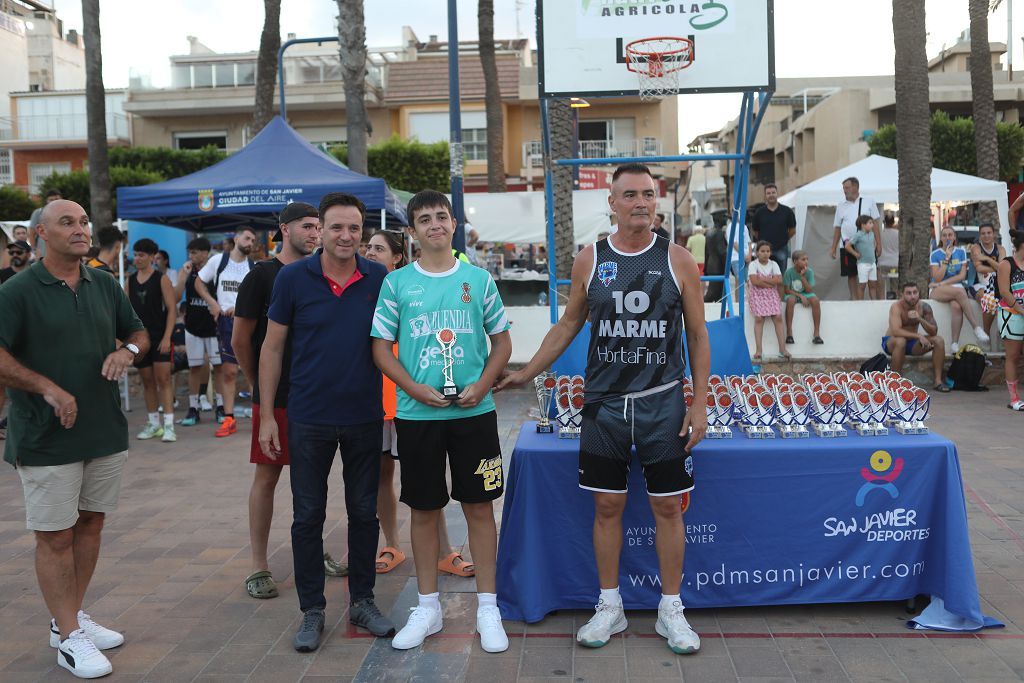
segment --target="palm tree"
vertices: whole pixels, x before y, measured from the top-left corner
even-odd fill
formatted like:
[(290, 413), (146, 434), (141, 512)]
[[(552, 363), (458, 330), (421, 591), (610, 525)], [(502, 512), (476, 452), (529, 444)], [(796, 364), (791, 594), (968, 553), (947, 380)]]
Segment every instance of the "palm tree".
[(570, 278), (575, 249), (572, 196), (573, 186), (573, 174), (570, 166), (555, 166), (550, 163), (552, 159), (566, 159), (574, 157), (572, 146), (574, 138), (573, 113), (568, 99), (550, 99), (549, 104), (549, 114), (550, 158), (545, 160), (545, 166), (552, 179), (554, 193), (555, 251), (549, 258), (555, 258), (557, 278), (566, 280)]
[[(988, 30), (989, 0), (969, 0), (971, 51), (970, 69), (977, 173), (979, 177), (991, 180), (998, 180), (999, 170), (999, 154), (995, 118), (993, 75)], [(998, 223), (998, 213), (993, 202), (981, 203), (981, 221)], [(992, 4), (992, 10), (997, 6), (997, 2)]]
[(506, 178), (504, 168), (503, 146), (504, 142), (502, 104), (495, 53), (494, 32), (494, 0), (478, 0), (478, 32), (479, 49), (485, 84), (485, 95), (487, 138), (488, 192), (506, 192)]
[(251, 136), (257, 135), (274, 116), (274, 104), (275, 82), (277, 78), (277, 57), (281, 45), (280, 32), (280, 18), (281, 0), (264, 0), (265, 18), (257, 61), (255, 100)]
[(902, 280), (915, 282), (924, 290), (929, 280), (930, 206), (931, 192), (930, 177), (932, 166), (930, 130), (929, 81), (926, 46), (925, 0), (892, 0), (895, 51), (895, 78), (898, 173), (898, 189), (900, 212), (900, 276)]
[(342, 74), (344, 86), (347, 129), (348, 167), (359, 173), (368, 174), (368, 141), (369, 123), (365, 103), (365, 83), (367, 55), (363, 0), (337, 0), (339, 15), (338, 25)]
[(83, 20), (83, 34), (85, 53), (87, 128), (90, 189), (90, 204), (89, 211), (93, 224), (100, 227), (112, 225), (113, 221), (106, 128), (105, 93), (102, 74), (102, 66), (99, 0), (82, 0)]

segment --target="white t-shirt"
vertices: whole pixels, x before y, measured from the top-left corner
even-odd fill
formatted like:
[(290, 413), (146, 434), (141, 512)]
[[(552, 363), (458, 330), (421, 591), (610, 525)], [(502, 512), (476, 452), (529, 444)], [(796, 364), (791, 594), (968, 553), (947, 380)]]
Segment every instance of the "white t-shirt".
[[(242, 281), (251, 268), (247, 258), (239, 262), (232, 261), (228, 255), (228, 266), (221, 272), (217, 289), (214, 295), (219, 306), (225, 310), (235, 308), (238, 290)], [(199, 273), (199, 278), (208, 283), (212, 283), (217, 275), (217, 270), (224, 255), (217, 255), (210, 258)]]
[(767, 264), (761, 264), (759, 260), (755, 259), (748, 264), (748, 276), (761, 275), (766, 277), (781, 276), (781, 272), (778, 264), (774, 260), (769, 260)]
[(833, 227), (840, 227), (843, 245), (857, 232), (856, 221), (859, 215), (869, 215), (877, 221), (880, 217), (876, 202), (872, 199), (861, 195), (857, 200), (851, 201), (844, 200), (837, 206), (833, 223)]

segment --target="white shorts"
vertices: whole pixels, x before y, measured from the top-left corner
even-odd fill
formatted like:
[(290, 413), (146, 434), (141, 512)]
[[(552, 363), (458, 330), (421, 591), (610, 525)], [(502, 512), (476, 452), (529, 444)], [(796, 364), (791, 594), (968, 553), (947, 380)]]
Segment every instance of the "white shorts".
[(22, 481), (25, 501), (27, 529), (37, 531), (60, 531), (73, 527), (78, 519), (80, 510), (102, 513), (111, 513), (116, 509), (127, 453), (119, 453), (69, 464), (50, 466), (19, 466), (17, 470)]
[(390, 452), (392, 458), (398, 459), (397, 434), (394, 419), (388, 419), (383, 421), (383, 440), (382, 453), (386, 453)]
[(199, 367), (204, 365), (207, 358), (212, 365), (217, 366), (221, 364), (221, 359), (218, 339), (216, 335), (211, 337), (197, 337), (186, 331), (185, 335), (186, 343), (186, 351), (189, 367)]
[(877, 281), (877, 264), (870, 264), (858, 263), (857, 266), (858, 278), (858, 282), (862, 284), (871, 281)]

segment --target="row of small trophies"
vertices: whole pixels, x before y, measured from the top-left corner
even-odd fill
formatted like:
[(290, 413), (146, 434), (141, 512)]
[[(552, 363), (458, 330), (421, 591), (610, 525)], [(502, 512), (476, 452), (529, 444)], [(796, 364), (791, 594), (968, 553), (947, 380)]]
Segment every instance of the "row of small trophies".
[[(798, 380), (786, 375), (710, 376), (706, 401), (708, 421), (707, 438), (732, 438), (732, 425), (737, 425), (748, 438), (775, 438), (777, 426), (782, 438), (805, 438), (809, 436), (808, 424), (819, 437), (831, 438), (847, 436), (847, 426), (863, 435), (888, 435), (890, 427), (901, 434), (928, 434), (928, 428), (923, 424), (929, 413), (930, 397), (925, 391), (893, 371), (870, 373), (866, 376), (857, 372), (822, 373), (801, 375)], [(686, 405), (691, 408), (694, 398), (688, 378), (683, 385)]]
[(572, 376), (564, 375), (560, 376), (549, 372), (538, 375), (534, 380), (540, 413), (540, 417), (536, 429), (537, 433), (554, 433), (554, 427), (550, 420), (549, 413), (552, 400), (554, 399), (556, 408), (556, 418), (559, 438), (578, 439), (580, 434), (581, 415), (584, 404), (584, 378), (578, 375)]

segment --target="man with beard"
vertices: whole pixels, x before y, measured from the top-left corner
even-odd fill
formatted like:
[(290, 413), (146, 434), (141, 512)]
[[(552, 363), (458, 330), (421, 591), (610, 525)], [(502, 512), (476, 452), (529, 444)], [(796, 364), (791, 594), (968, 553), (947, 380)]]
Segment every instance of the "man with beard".
[[(238, 363), (231, 345), (234, 313), (239, 287), (253, 265), (249, 257), (256, 240), (255, 230), (248, 226), (241, 226), (234, 235), (234, 246), (229, 252), (223, 252), (219, 258), (210, 258), (200, 272), (195, 282), (196, 291), (207, 304), (217, 326), (222, 364), (221, 387), (224, 410), (224, 420), (214, 435), (218, 437), (226, 437), (237, 432), (237, 427), (233, 412), (235, 399)], [(213, 283), (212, 294), (207, 285), (208, 281)]]
[(9, 267), (0, 270), (0, 284), (4, 283), (18, 273), (28, 268), (28, 264), (31, 248), (27, 242), (22, 240), (12, 242), (8, 245), (7, 250), (9, 258)]
[[(320, 236), (319, 210), (304, 202), (295, 202), (286, 206), (279, 216), (280, 227), (273, 240), (283, 246), (277, 257), (256, 263), (241, 284), (238, 294), (232, 343), (241, 368), (252, 384), (252, 433), (250, 460), (256, 467), (249, 498), (249, 511), (252, 569), (245, 582), (250, 597), (261, 599), (277, 597), (278, 591), (268, 566), (267, 547), (274, 506), (274, 494), (283, 466), (289, 464), (287, 441), (287, 404), (291, 358), (290, 339), (286, 341), (276, 395), (263, 402), (260, 398), (258, 372), (260, 352), (267, 329), (267, 314), (276, 277), (283, 267), (306, 257), (315, 250)], [(258, 438), (261, 418), (276, 420), (281, 438), (281, 453), (274, 458), (267, 457), (261, 450)]]

